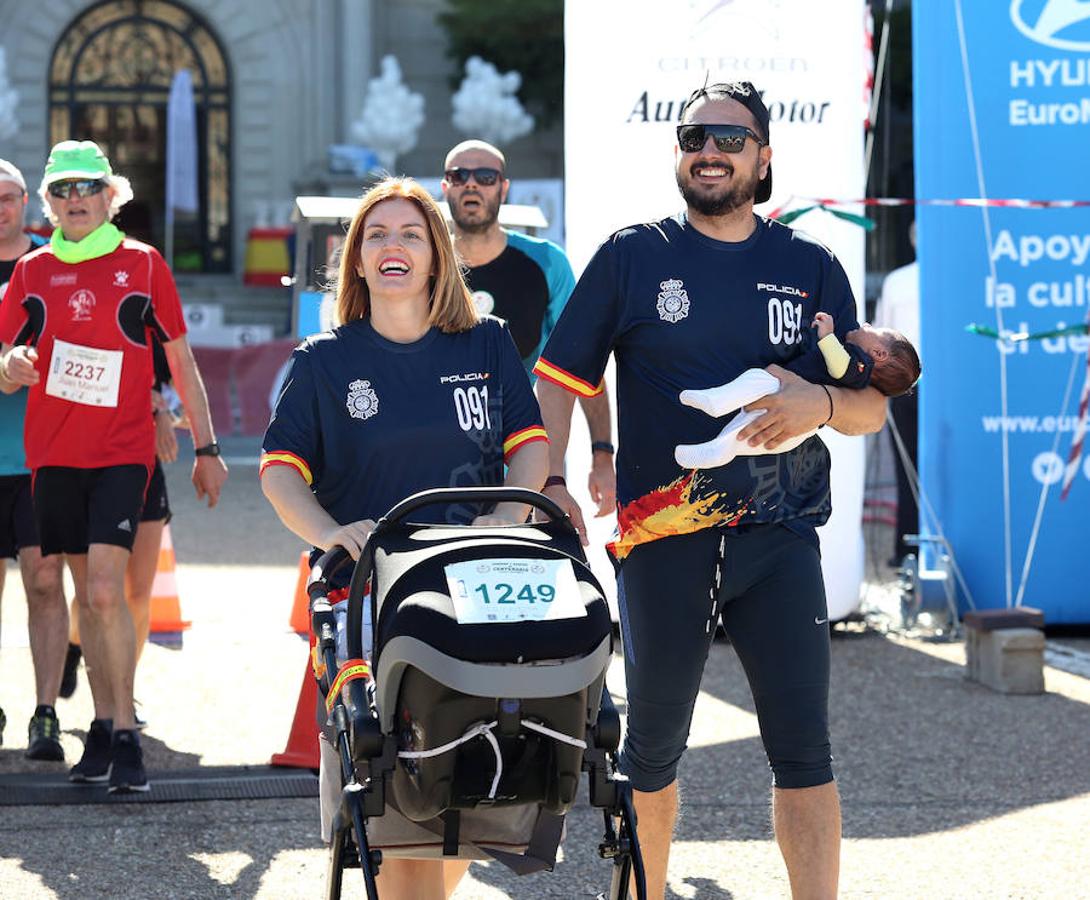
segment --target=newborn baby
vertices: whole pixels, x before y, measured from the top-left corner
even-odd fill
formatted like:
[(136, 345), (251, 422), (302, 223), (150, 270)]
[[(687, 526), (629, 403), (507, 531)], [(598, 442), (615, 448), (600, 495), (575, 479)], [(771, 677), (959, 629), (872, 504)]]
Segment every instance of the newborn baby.
[[(833, 317), (818, 311), (801, 344), (801, 352), (783, 366), (818, 383), (858, 389), (871, 385), (887, 396), (893, 397), (908, 393), (920, 378), (921, 366), (915, 347), (899, 332), (886, 328), (876, 328), (866, 323), (846, 334), (843, 345), (835, 335)], [(812, 431), (783, 442), (773, 452), (762, 446), (753, 447), (737, 440), (737, 433), (765, 411), (760, 409), (742, 410), (744, 406), (781, 389), (780, 381), (765, 369), (748, 370), (729, 383), (714, 388), (682, 391), (679, 400), (716, 418), (741, 409), (714, 440), (700, 444), (675, 446), (675, 459), (680, 466), (689, 469), (711, 468), (725, 465), (737, 455), (759, 455), (792, 449), (817, 432)]]

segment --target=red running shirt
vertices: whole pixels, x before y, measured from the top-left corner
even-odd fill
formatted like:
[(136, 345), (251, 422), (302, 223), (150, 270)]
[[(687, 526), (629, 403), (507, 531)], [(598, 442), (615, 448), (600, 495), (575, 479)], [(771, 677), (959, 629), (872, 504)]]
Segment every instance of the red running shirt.
[(0, 343), (35, 345), (39, 354), (40, 382), (29, 389), (24, 434), (27, 464), (32, 471), (44, 466), (91, 468), (128, 464), (153, 465), (155, 453), (154, 419), (150, 414), (150, 394), (154, 379), (150, 332), (155, 331), (164, 344), (186, 333), (180, 300), (171, 273), (157, 249), (128, 238), (111, 254), (74, 265), (58, 261), (48, 245), (18, 260), (0, 307)]

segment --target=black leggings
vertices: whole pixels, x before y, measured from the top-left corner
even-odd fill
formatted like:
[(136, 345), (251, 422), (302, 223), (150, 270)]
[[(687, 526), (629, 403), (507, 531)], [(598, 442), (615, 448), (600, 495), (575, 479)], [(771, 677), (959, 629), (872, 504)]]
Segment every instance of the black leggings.
[(720, 617), (746, 673), (755, 702), (761, 734), (776, 788), (813, 787), (833, 781), (828, 725), (830, 654), (826, 604), (818, 550), (811, 542), (781, 525), (766, 525), (745, 530), (709, 529), (636, 546), (621, 565), (618, 586), (627, 686), (628, 722), (620, 766), (637, 790), (649, 792), (663, 789), (674, 781), (687, 738), (706, 659)]

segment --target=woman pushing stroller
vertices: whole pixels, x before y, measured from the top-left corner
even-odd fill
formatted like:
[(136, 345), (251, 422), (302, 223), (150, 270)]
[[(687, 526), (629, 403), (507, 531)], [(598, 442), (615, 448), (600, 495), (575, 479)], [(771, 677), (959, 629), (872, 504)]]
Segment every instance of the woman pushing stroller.
[[(540, 490), (547, 474), (547, 441), (539, 410), (513, 340), (501, 320), (478, 316), (466, 288), (442, 213), (428, 193), (411, 179), (389, 178), (367, 191), (349, 229), (339, 268), (336, 305), (338, 328), (308, 339), (295, 351), (262, 448), (261, 479), (263, 491), (286, 526), (320, 551), (339, 544), (357, 558), (377, 519), (407, 495), (429, 488), (503, 485)], [(449, 897), (469, 862), (386, 858), (378, 881), (384, 897)], [(421, 513), (425, 520), (455, 524), (497, 525), (526, 521), (526, 505), (504, 502), (490, 510), (458, 505), (429, 507)]]

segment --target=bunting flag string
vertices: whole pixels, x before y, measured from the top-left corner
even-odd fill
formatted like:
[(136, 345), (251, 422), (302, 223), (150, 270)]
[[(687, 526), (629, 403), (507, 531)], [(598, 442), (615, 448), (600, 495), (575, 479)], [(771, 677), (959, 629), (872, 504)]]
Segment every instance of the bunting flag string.
[(993, 328), (975, 323), (966, 326), (966, 331), (986, 337), (1013, 343), (1025, 341), (1040, 340), (1071, 335), (1085, 335), (1090, 334), (1090, 323), (1082, 323), (1045, 331), (1031, 333), (1027, 332), (1006, 332), (1002, 334)]
[[(789, 224), (804, 215), (816, 210), (821, 210), (871, 231), (877, 224), (866, 216), (845, 212), (836, 208), (845, 206), (890, 207), (923, 206), (980, 208), (985, 207), (1028, 209), (1068, 209), (1090, 207), (1090, 200), (1076, 199), (1063, 199), (1053, 200), (1018, 198), (988, 198), (972, 197), (943, 199), (883, 197), (874, 197), (850, 199), (806, 197), (791, 197), (788, 201), (770, 213), (769, 218), (777, 220), (784, 224)], [(809, 204), (797, 209), (788, 209), (795, 201)]]
[(876, 227), (876, 223), (867, 217), (830, 208), (823, 204), (816, 204), (810, 206), (771, 216), (783, 224), (787, 225), (802, 216), (816, 209), (824, 210), (836, 217), (860, 226), (869, 231)]
[(1055, 199), (995, 198), (968, 197), (960, 198), (920, 198), (874, 197), (851, 199), (808, 197), (793, 197), (792, 200), (813, 204), (817, 206), (850, 206), (854, 205), (888, 207), (914, 206), (967, 207), (985, 207), (1047, 209), (1060, 209), (1090, 207), (1090, 199)]

